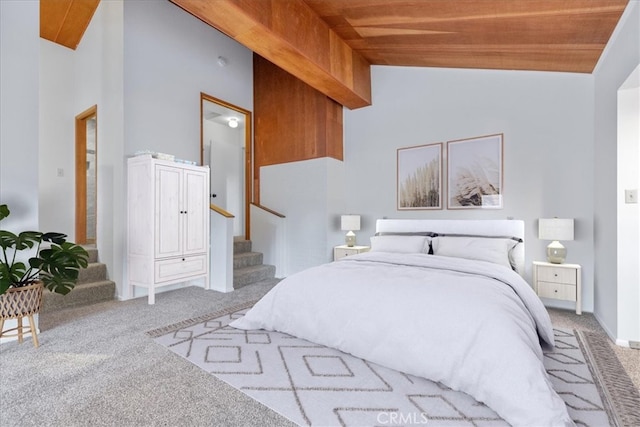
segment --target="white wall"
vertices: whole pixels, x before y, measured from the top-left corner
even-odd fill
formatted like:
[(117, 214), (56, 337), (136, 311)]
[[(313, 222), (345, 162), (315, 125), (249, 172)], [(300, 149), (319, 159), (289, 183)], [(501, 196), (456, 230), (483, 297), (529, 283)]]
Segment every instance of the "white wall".
[[(167, 1), (134, 1), (125, 3), (125, 24), (124, 47), (125, 66), (124, 101), (126, 126), (125, 131), (126, 155), (132, 155), (138, 150), (148, 149), (173, 154), (179, 158), (200, 162), (200, 91), (251, 111), (253, 103), (252, 53), (241, 45)], [(226, 68), (217, 65), (218, 56), (224, 56), (228, 61)]]
[(1, 228), (17, 232), (29, 229), (38, 231), (38, 179), (39, 173), (38, 144), (39, 132), (38, 126), (39, 56), (39, 2), (0, 1), (0, 172), (0, 204), (8, 204), (12, 214), (0, 224)]
[[(575, 241), (563, 242), (568, 250), (567, 262), (581, 264), (583, 268), (583, 310), (593, 312), (593, 131), (590, 125), (593, 115), (593, 79), (591, 75), (543, 72), (444, 69), (374, 66), (372, 70), (373, 106), (345, 112), (345, 182), (349, 197), (346, 206), (348, 212), (364, 215), (361, 236), (375, 233), (375, 218), (397, 218), (505, 219), (510, 217), (525, 220), (527, 276), (530, 280), (532, 260), (545, 260), (545, 248), (548, 242), (537, 240), (537, 218), (558, 216), (576, 219)], [(504, 133), (504, 208), (500, 210), (479, 210), (397, 211), (396, 206), (396, 153), (399, 148), (485, 135)], [(551, 306), (572, 307), (571, 303), (548, 301)]]
[(618, 90), (640, 62), (640, 2), (630, 1), (593, 74), (595, 81), (594, 139), (595, 143), (594, 174), (595, 178), (594, 199), (595, 288), (595, 302), (594, 313), (609, 335), (614, 338), (619, 336), (618, 315), (618, 300), (627, 296), (619, 295), (618, 258), (618, 250), (626, 250), (626, 244), (620, 248), (617, 227), (619, 217), (618, 202), (622, 189), (618, 187), (618, 167), (629, 168), (639, 168), (634, 158), (630, 158), (618, 165), (617, 104)]
[[(42, 231), (54, 231), (66, 233), (72, 241), (74, 237), (75, 195), (74, 191), (75, 179), (74, 115), (81, 112), (73, 110), (73, 99), (74, 51), (44, 39), (40, 39), (40, 66), (39, 71), (40, 85), (39, 108), (40, 144), (39, 155), (40, 161), (38, 190), (41, 209), (39, 221)], [(59, 168), (63, 176), (58, 175)]]
[[(27, 230), (39, 230), (38, 215), (38, 178), (39, 174), (38, 147), (39, 131), (38, 127), (39, 55), (39, 2), (0, 1), (0, 200), (0, 204), (7, 204), (11, 215), (0, 223), (0, 229), (7, 230), (17, 233)], [(18, 326), (14, 318), (4, 324), (5, 329)], [(2, 343), (16, 338), (1, 338)]]
[[(90, 39), (101, 44), (98, 65), (85, 62), (81, 64), (94, 70), (99, 77), (94, 83), (100, 85), (100, 97), (98, 101), (98, 121), (97, 126), (98, 136), (98, 160), (97, 185), (98, 189), (97, 234), (97, 243), (101, 261), (107, 265), (109, 276), (117, 284), (117, 293), (121, 297), (125, 264), (121, 262), (122, 254), (126, 253), (126, 212), (123, 187), (125, 187), (124, 136), (125, 119), (123, 95), (124, 81), (123, 53), (124, 21), (124, 0), (112, 0), (108, 2), (101, 2), (102, 13), (98, 18), (94, 15), (92, 25), (96, 24), (100, 30), (99, 35)], [(81, 90), (76, 96), (76, 108), (81, 108), (86, 105), (91, 105), (92, 100), (84, 97), (95, 92)], [(77, 51), (85, 48), (82, 44)]]
[(617, 229), (618, 243), (618, 289), (617, 312), (618, 331), (617, 338), (627, 344), (631, 340), (640, 342), (640, 262), (640, 206), (636, 197), (634, 203), (625, 203), (625, 190), (640, 190), (640, 64), (632, 73), (618, 93), (618, 189), (617, 193), (618, 225)]
[(283, 275), (289, 275), (309, 267), (332, 261), (332, 246), (344, 243), (344, 237), (339, 236), (334, 241), (334, 230), (339, 230), (339, 215), (346, 213), (344, 209), (345, 186), (344, 177), (344, 163), (335, 159), (329, 157), (262, 167), (260, 171), (261, 189), (260, 199), (261, 205), (274, 210), (286, 216), (287, 261), (283, 270)]

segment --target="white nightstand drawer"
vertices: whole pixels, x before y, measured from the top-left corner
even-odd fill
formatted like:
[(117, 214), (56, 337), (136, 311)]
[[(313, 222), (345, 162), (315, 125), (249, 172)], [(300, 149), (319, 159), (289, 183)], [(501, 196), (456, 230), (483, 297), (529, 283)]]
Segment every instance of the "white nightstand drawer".
[(334, 257), (334, 259), (338, 259), (351, 255), (357, 254), (358, 252), (352, 249), (340, 248), (335, 248)]
[(538, 281), (538, 294), (540, 297), (557, 299), (561, 300), (576, 301), (576, 286), (556, 283), (542, 281)]
[(565, 284), (576, 285), (577, 281), (577, 277), (576, 270), (571, 268), (570, 269), (561, 267), (538, 266), (538, 280), (546, 282), (549, 282)]
[(354, 246), (350, 247), (345, 245), (342, 245), (334, 247), (334, 261), (335, 261), (347, 256), (368, 252), (371, 248), (368, 246)]

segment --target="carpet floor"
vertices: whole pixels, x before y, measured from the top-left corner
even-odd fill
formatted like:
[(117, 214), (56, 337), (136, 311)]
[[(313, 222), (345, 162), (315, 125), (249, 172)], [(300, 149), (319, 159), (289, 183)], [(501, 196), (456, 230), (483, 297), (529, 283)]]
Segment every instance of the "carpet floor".
[[(190, 287), (158, 294), (155, 305), (149, 307), (145, 297), (122, 302), (114, 301), (40, 316), (40, 347), (36, 349), (28, 339), (22, 344), (11, 342), (0, 345), (0, 423), (3, 427), (20, 426), (237, 426), (293, 426), (291, 422), (228, 384), (160, 346), (146, 335), (147, 331), (258, 299), (274, 285), (275, 280), (248, 286), (227, 294)], [(576, 329), (598, 329), (594, 326), (584, 327), (581, 322), (594, 322), (593, 316), (586, 314), (577, 319), (563, 317), (563, 311), (553, 312), (554, 325)], [(625, 349), (621, 360), (630, 374), (637, 365), (637, 351)]]
[[(225, 381), (298, 424), (318, 426), (370, 426), (388, 423), (392, 420), (403, 420), (406, 425), (428, 424), (435, 427), (460, 426), (498, 427), (509, 425), (491, 409), (464, 393), (452, 390), (441, 384), (380, 366), (334, 349), (319, 345), (279, 332), (239, 330), (228, 326), (230, 322), (243, 316), (251, 307), (234, 307), (224, 312), (189, 320), (148, 332), (155, 341), (209, 373)], [(593, 340), (583, 332), (554, 328), (556, 347), (545, 353), (544, 364), (554, 388), (567, 405), (569, 414), (577, 425), (597, 427), (640, 424), (640, 398), (606, 341)], [(601, 355), (604, 359), (599, 363), (592, 355)]]

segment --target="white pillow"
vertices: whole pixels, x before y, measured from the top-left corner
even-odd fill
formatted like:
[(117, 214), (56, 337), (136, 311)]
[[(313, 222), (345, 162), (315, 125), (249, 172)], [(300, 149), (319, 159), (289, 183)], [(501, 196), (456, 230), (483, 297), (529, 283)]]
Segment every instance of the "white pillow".
[(468, 237), (439, 236), (432, 239), (432, 244), (434, 255), (454, 257), (491, 262), (497, 264), (513, 269), (510, 259), (510, 251), (519, 243), (513, 239), (503, 238)]
[(427, 236), (410, 236), (388, 235), (383, 235), (381, 236), (375, 236), (371, 237), (371, 251), (402, 253), (427, 253), (429, 248)]

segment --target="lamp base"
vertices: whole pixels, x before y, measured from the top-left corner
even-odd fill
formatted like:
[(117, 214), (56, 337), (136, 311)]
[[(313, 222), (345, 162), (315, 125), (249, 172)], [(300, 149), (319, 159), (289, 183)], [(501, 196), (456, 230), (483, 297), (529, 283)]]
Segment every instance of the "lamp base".
[(348, 247), (352, 247), (355, 246), (356, 242), (356, 237), (354, 232), (352, 231), (350, 231), (346, 234), (345, 239), (345, 243)]
[(547, 247), (547, 258), (548, 262), (556, 264), (561, 264), (565, 262), (567, 252), (566, 248), (558, 241), (552, 241)]

